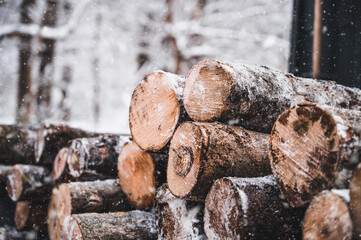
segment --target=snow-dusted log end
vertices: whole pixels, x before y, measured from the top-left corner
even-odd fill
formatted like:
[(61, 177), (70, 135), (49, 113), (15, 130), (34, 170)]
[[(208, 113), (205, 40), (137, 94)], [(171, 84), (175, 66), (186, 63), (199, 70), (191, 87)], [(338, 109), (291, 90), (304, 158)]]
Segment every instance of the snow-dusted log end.
[(167, 184), (163, 184), (157, 191), (156, 200), (156, 221), (158, 233), (158, 239), (168, 240), (177, 239), (182, 239), (205, 240), (206, 238), (204, 234), (203, 225), (203, 213), (204, 205), (203, 203), (187, 201), (187, 200), (175, 197), (168, 189)]
[(287, 110), (279, 116), (272, 130), (270, 137), (270, 160), (273, 173), (278, 182), (280, 189), (292, 206), (302, 206), (311, 201), (313, 196), (322, 191), (337, 183), (343, 187), (348, 187), (347, 182), (353, 174), (343, 174), (348, 171), (351, 171), (360, 160), (361, 138), (361, 112), (354, 110), (344, 110), (323, 106), (319, 106), (310, 103), (306, 103)]
[(167, 180), (169, 189), (175, 196), (182, 197), (195, 197), (204, 200), (214, 181), (222, 177), (232, 176), (243, 177), (256, 177), (269, 175), (271, 172), (268, 156), (268, 144), (269, 138), (267, 134), (258, 133), (246, 130), (240, 127), (234, 127), (219, 123), (208, 123), (184, 122), (176, 131), (172, 139), (170, 147), (167, 172)]
[(146, 209), (151, 208), (155, 198), (156, 187), (165, 182), (165, 168), (167, 160), (167, 155), (163, 154), (152, 153), (145, 152), (139, 148), (135, 142), (129, 142), (124, 145), (119, 154), (118, 161), (118, 169), (119, 183), (123, 191), (127, 196), (130, 202), (138, 209)]
[(303, 228), (303, 240), (310, 240), (317, 239), (321, 240), (332, 239), (343, 239), (348, 240), (352, 239), (352, 233), (353, 229), (352, 222), (349, 209), (347, 204), (345, 200), (339, 195), (333, 192), (327, 190), (320, 193), (314, 197), (306, 212), (304, 219)]
[(183, 106), (183, 93), (185, 78), (169, 73), (161, 71), (157, 71), (149, 74), (138, 84), (133, 93), (129, 113), (129, 125), (134, 140), (140, 148), (146, 151), (158, 151), (164, 148), (171, 138), (176, 128), (179, 124), (187, 119), (187, 115)]
[(353, 177), (350, 184), (350, 205), (353, 223), (355, 236), (356, 236), (356, 239), (361, 239), (361, 164), (360, 162), (355, 170)]
[(272, 176), (267, 176), (258, 178), (223, 178), (216, 181), (207, 196), (205, 204), (204, 217), (204, 230), (208, 239), (226, 240), (241, 239), (301, 239), (301, 222), (305, 209), (291, 208), (288, 203), (282, 200), (282, 196), (276, 186), (276, 182)]
[(205, 60), (200, 62), (192, 68), (187, 78), (184, 93), (184, 104), (188, 114), (193, 120), (200, 121), (219, 121), (226, 122), (230, 121), (238, 124), (248, 129), (263, 132), (270, 132), (273, 125), (277, 118), (282, 112), (300, 102), (307, 101), (317, 102), (317, 104), (354, 109), (361, 109), (361, 89), (345, 87), (334, 82), (330, 81), (321, 81), (296, 77), (291, 74), (287, 74), (272, 70), (264, 66), (241, 65), (237, 65), (225, 63), (214, 60)]
[(104, 240), (127, 239), (146, 239), (153, 240), (157, 239), (157, 233), (154, 214), (136, 210), (137, 211), (106, 213), (93, 213), (77, 214), (67, 217), (61, 231), (61, 239), (66, 240), (71, 240), (75, 239), (80, 240), (91, 240), (100, 239)]

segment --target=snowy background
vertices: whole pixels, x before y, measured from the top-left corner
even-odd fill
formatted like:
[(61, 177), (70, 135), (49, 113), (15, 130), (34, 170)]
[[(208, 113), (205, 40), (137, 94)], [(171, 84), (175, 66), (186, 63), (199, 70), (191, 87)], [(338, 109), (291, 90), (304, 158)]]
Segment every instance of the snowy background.
[[(192, 66), (202, 59), (214, 58), (225, 61), (263, 65), (287, 72), (292, 8), (292, 0), (156, 0), (152, 1), (140, 0), (135, 1), (115, 0), (0, 0), (0, 124), (52, 122), (64, 122), (76, 127), (104, 132), (128, 133), (128, 112), (132, 91), (145, 74), (159, 69), (179, 74), (186, 75)], [(18, 95), (19, 82), (27, 80), (25, 94)], [(23, 103), (18, 106), (17, 100), (19, 96)]]

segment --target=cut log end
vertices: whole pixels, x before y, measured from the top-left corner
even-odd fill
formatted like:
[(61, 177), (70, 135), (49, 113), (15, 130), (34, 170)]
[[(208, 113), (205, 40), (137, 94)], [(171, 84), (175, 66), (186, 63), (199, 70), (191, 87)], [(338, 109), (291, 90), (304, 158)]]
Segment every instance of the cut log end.
[(19, 200), (20, 196), (22, 195), (23, 187), (23, 173), (21, 168), (15, 165), (12, 170), (7, 179), (7, 190), (10, 197), (13, 201), (15, 201)]
[(196, 125), (190, 122), (186, 122), (178, 128), (173, 137), (170, 147), (168, 164), (167, 171), (167, 180), (168, 186), (173, 195), (180, 197), (184, 197), (192, 191), (197, 182), (201, 161), (203, 136), (200, 128)]
[(227, 65), (221, 63), (215, 60), (205, 60), (198, 63), (191, 71), (188, 77), (184, 92), (184, 104), (188, 114), (193, 120), (200, 121), (211, 121), (222, 118), (222, 113), (228, 108), (226, 103), (229, 102), (229, 97), (230, 99), (233, 85), (231, 73), (227, 69)]
[(79, 157), (77, 153), (73, 151), (71, 154), (69, 161), (69, 169), (71, 173), (71, 175), (75, 177), (79, 177), (81, 175), (83, 168), (82, 163), (83, 162), (79, 161)]
[(60, 223), (63, 223), (66, 217), (72, 214), (72, 205), (71, 200), (72, 202), (71, 196), (71, 192), (67, 184), (61, 184), (59, 187), (59, 189), (57, 195), (57, 204), (56, 202), (57, 215), (59, 219)]
[(355, 171), (354, 175), (351, 181), (350, 188), (350, 205), (354, 226), (354, 230), (356, 239), (361, 239), (361, 162), (357, 167)]
[(307, 240), (310, 239), (330, 240), (343, 239), (347, 240), (352, 238), (352, 223), (350, 215), (347, 204), (341, 197), (336, 194), (329, 191), (324, 191), (317, 195), (312, 201), (306, 212), (304, 220), (303, 231), (303, 239)]
[(71, 240), (73, 239), (82, 240), (83, 238), (80, 227), (76, 220), (76, 219), (71, 216), (68, 216), (65, 220), (61, 230), (61, 235), (60, 239), (65, 240)]
[(58, 189), (54, 187), (53, 191), (48, 207), (48, 213), (47, 220), (49, 237), (51, 240), (55, 239), (59, 239), (60, 233), (60, 222), (58, 217), (57, 206), (58, 199), (57, 198)]
[(329, 188), (333, 183), (337, 174), (339, 158), (339, 139), (335, 119), (326, 111), (315, 105), (310, 104), (289, 109), (280, 115), (273, 128), (270, 138), (270, 158), (272, 170), (283, 194), (284, 194), (292, 206), (302, 206), (311, 200), (313, 196), (325, 189)]
[(119, 183), (123, 191), (127, 196), (128, 200), (138, 209), (145, 209), (151, 206), (154, 200), (155, 196), (155, 176), (154, 174), (155, 170), (153, 160), (151, 154), (143, 151), (133, 142), (129, 142), (123, 146), (119, 154), (118, 161), (118, 169)]
[(17, 202), (16, 206), (15, 215), (15, 225), (18, 230), (24, 229), (26, 225), (27, 221), (29, 217), (29, 209), (30, 205), (29, 202), (24, 201), (22, 202)]
[(66, 170), (68, 154), (68, 148), (62, 148), (57, 155), (55, 159), (53, 167), (52, 176), (54, 180), (59, 180), (63, 175)]
[(180, 104), (178, 99), (176, 93), (169, 83), (171, 81), (165, 73), (161, 72), (153, 72), (145, 77), (137, 86), (133, 93), (129, 113), (129, 117), (130, 129), (134, 140), (141, 149), (151, 151), (159, 151), (168, 143), (178, 123), (180, 112)]

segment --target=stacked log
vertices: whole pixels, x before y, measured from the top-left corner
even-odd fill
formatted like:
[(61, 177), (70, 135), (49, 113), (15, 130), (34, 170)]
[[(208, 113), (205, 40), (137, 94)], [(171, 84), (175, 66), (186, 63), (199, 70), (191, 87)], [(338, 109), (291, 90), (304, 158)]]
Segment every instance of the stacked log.
[(20, 230), (30, 230), (35, 229), (39, 230), (46, 231), (47, 225), (47, 217), (48, 209), (47, 202), (42, 201), (36, 202), (34, 201), (30, 202), (24, 201), (20, 201), (16, 203), (15, 218), (15, 224), (17, 229)]
[(350, 204), (351, 214), (354, 226), (354, 238), (360, 240), (361, 238), (361, 162), (357, 167), (355, 171), (352, 179), (350, 185)]

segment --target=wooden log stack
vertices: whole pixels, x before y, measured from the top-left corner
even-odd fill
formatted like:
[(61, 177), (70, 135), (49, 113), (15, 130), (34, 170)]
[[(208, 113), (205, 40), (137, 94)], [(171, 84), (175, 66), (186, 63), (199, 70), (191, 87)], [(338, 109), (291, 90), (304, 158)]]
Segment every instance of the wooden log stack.
[(361, 239), (361, 90), (342, 86), (329, 81), (300, 78), (263, 67), (225, 63), (214, 60), (204, 60), (193, 67), (186, 78), (162, 71), (156, 71), (149, 74), (138, 84), (133, 93), (129, 113), (130, 137), (117, 134), (106, 134), (90, 132), (64, 125), (42, 124), (38, 127), (10, 125), (0, 126), (0, 193), (7, 193), (6, 200), (16, 202), (14, 226), (0, 227), (0, 238), (28, 239), (24, 234), (34, 234), (39, 239), (92, 239), (338, 239)]

